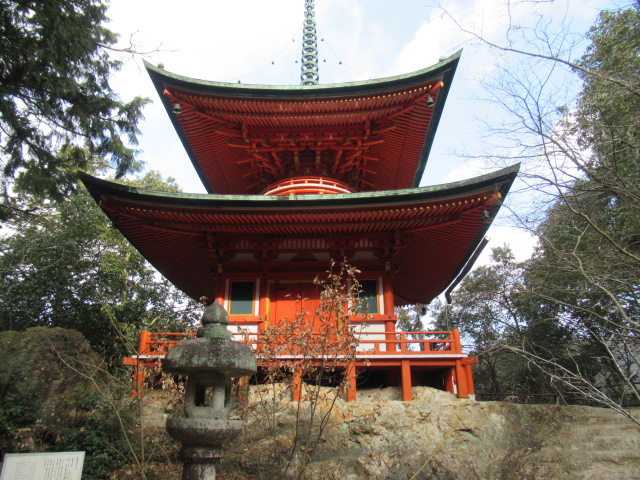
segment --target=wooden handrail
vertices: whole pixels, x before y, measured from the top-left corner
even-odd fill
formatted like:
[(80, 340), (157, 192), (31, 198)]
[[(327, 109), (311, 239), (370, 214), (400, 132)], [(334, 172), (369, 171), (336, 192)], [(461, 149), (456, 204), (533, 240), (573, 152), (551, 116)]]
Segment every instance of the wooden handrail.
[[(458, 330), (446, 331), (396, 332), (371, 330), (359, 331), (351, 326), (340, 332), (334, 332), (333, 335), (354, 335), (358, 340), (355, 352), (352, 351), (354, 342), (346, 341), (343, 350), (337, 340), (334, 351), (329, 354), (338, 358), (355, 353), (356, 359), (349, 360), (372, 361), (377, 354), (380, 361), (388, 361), (390, 356), (398, 356), (400, 361), (404, 364), (411, 361), (407, 356), (418, 355), (455, 355), (456, 371), (456, 378), (464, 378), (461, 376), (468, 368), (470, 376), (470, 366), (460, 364), (462, 349)], [(143, 330), (140, 337), (138, 354), (124, 359), (124, 365), (134, 366), (132, 397), (140, 398), (144, 389), (145, 369), (158, 366), (161, 360), (172, 347), (183, 340), (194, 337), (196, 332), (151, 332)], [(265, 332), (261, 331), (253, 332), (246, 329), (231, 333), (236, 340), (250, 347), (258, 354), (268, 345)], [(274, 360), (299, 355), (299, 345), (293, 340), (292, 346), (276, 353)], [(277, 338), (280, 345), (286, 345), (286, 335), (274, 331), (273, 336)], [(312, 333), (312, 338), (327, 338), (325, 333)], [(458, 394), (468, 394), (460, 381)], [(355, 364), (351, 363), (347, 368), (355, 369)], [(263, 358), (263, 362), (268, 363), (273, 361)], [(313, 340), (306, 342), (312, 344)], [(406, 399), (411, 399), (409, 394)], [(421, 359), (415, 356), (415, 360)], [(349, 397), (354, 400), (355, 396)]]
[[(392, 333), (397, 338), (390, 340), (384, 336), (389, 332), (379, 331), (369, 331), (354, 334), (360, 341), (355, 355), (377, 354), (381, 355), (392, 354), (462, 354), (461, 348), (455, 349), (455, 344), (448, 332), (398, 332)], [(249, 346), (256, 350), (266, 343), (261, 337), (261, 333), (251, 332), (239, 332), (234, 334), (236, 340)], [(407, 335), (446, 335), (450, 338), (407, 338)], [(322, 334), (313, 334), (311, 338), (321, 338)], [(282, 338), (286, 335), (277, 335)], [(372, 336), (381, 338), (368, 338)]]
[[(368, 330), (364, 332), (353, 332), (354, 336), (358, 339), (359, 343), (355, 355), (378, 355), (401, 354), (405, 355), (422, 354), (462, 354), (458, 331), (438, 331), (398, 332), (372, 331)], [(144, 331), (141, 338), (138, 355), (151, 355), (164, 356), (176, 344), (185, 339), (194, 337), (195, 333), (153, 332)], [(251, 332), (246, 330), (233, 333), (233, 337), (238, 341), (247, 345), (257, 351), (266, 343), (263, 332)], [(312, 334), (312, 338), (321, 338), (323, 334), (320, 332)], [(282, 338), (287, 335), (277, 334)], [(169, 340), (165, 337), (174, 337)]]

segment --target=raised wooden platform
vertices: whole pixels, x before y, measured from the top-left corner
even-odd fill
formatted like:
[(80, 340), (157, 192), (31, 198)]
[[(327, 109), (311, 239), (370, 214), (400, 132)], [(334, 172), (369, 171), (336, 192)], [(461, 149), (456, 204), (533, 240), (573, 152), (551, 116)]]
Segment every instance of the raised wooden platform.
[[(359, 383), (369, 386), (401, 386), (403, 402), (412, 400), (411, 386), (433, 386), (465, 398), (474, 393), (472, 372), (471, 367), (476, 359), (463, 353), (458, 329), (448, 331), (424, 332), (352, 331), (357, 344), (354, 352), (341, 355), (333, 353), (332, 362), (346, 375), (348, 383), (346, 399), (353, 402), (357, 397), (357, 387)], [(134, 378), (133, 395), (141, 395), (147, 374), (147, 369), (157, 367), (170, 348), (182, 340), (195, 337), (195, 333), (154, 333), (144, 330), (141, 335), (138, 354), (124, 359), (124, 363), (134, 367)], [(299, 352), (284, 350), (275, 355), (260, 355), (266, 350), (265, 346), (269, 339), (261, 332), (241, 331), (234, 332), (234, 340), (251, 347), (256, 354), (259, 368), (266, 368), (274, 362), (287, 366), (295, 373), (297, 364), (322, 364), (322, 357), (310, 358)], [(293, 373), (293, 401), (299, 401), (302, 378)], [(286, 338), (279, 341), (286, 343)]]

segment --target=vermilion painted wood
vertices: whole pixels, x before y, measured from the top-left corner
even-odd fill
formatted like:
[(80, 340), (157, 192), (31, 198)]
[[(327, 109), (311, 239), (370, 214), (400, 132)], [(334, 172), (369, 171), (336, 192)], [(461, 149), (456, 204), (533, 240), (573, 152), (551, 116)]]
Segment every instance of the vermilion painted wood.
[[(518, 171), (516, 166), (474, 179), (433, 187), (418, 187), (459, 59), (459, 52), (433, 66), (414, 73), (383, 79), (345, 84), (290, 87), (225, 84), (186, 78), (146, 64), (148, 72), (195, 168), (210, 195), (162, 194), (121, 186), (81, 174), (89, 191), (122, 233), (170, 281), (194, 299), (229, 304), (229, 290), (237, 280), (255, 284), (251, 315), (231, 315), (231, 327), (250, 330), (235, 337), (259, 352), (265, 341), (263, 333), (268, 322), (290, 321), (305, 310), (310, 320), (320, 300), (311, 279), (326, 270), (330, 260), (346, 260), (361, 271), (362, 279), (377, 281), (378, 310), (363, 323), (367, 329), (354, 362), (346, 354), (343, 367), (348, 381), (347, 400), (356, 399), (356, 371), (384, 371), (388, 382), (401, 384), (403, 400), (412, 400), (412, 379), (438, 371), (447, 389), (464, 396), (474, 391), (470, 367), (474, 360), (463, 355), (458, 332), (423, 332), (428, 338), (417, 340), (395, 329), (394, 307), (411, 303), (428, 303), (454, 281), (472, 258)], [(142, 392), (145, 368), (156, 364), (180, 338), (178, 334), (154, 334), (144, 331), (137, 355), (124, 360), (134, 367), (134, 395)], [(301, 361), (294, 348), (279, 357), (293, 369), (293, 399), (300, 400), (301, 380), (296, 364)], [(345, 325), (357, 323), (344, 314)]]

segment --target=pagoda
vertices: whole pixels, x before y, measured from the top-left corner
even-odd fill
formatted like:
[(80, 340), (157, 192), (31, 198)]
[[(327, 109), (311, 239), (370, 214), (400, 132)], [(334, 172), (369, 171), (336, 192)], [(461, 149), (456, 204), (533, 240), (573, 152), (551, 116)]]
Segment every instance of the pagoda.
[[(203, 81), (176, 75), (146, 63), (147, 71), (208, 194), (161, 193), (121, 185), (82, 174), (82, 180), (111, 221), (159, 272), (191, 298), (219, 302), (229, 313), (231, 331), (251, 336), (251, 344), (257, 347), (266, 324), (287, 321), (302, 301), (309, 312), (318, 305), (320, 295), (312, 279), (326, 270), (331, 260), (346, 260), (361, 271), (358, 280), (367, 299), (368, 315), (358, 334), (360, 342), (354, 364), (343, 366), (349, 381), (347, 400), (356, 400), (358, 387), (401, 386), (403, 400), (412, 400), (412, 386), (426, 385), (444, 389), (463, 397), (473, 393), (471, 366), (475, 360), (463, 353), (458, 330), (414, 333), (396, 331), (395, 307), (415, 303), (426, 304), (462, 278), (483, 246), (483, 238), (517, 174), (517, 166), (472, 179), (438, 186), (419, 187), (429, 153), (460, 56), (459, 52), (426, 69), (409, 74), (376, 80), (326, 85), (317, 84), (317, 54), (312, 6), (308, 0), (300, 86), (264, 86)], [(125, 360), (136, 368), (136, 389), (143, 382), (143, 367), (154, 364), (177, 340), (144, 330), (138, 355)], [(299, 399), (299, 389), (293, 388), (294, 401)]]

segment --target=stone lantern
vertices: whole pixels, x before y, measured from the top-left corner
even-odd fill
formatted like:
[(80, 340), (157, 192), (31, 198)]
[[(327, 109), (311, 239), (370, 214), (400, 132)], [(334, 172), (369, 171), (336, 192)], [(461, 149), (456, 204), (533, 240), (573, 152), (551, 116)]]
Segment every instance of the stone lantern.
[(166, 356), (163, 363), (163, 371), (187, 376), (186, 391), (184, 405), (185, 418), (174, 418), (168, 419), (166, 428), (170, 436), (175, 440), (182, 443), (180, 457), (184, 464), (182, 480), (215, 480), (215, 464), (222, 458), (222, 444), (234, 439), (242, 430), (242, 421), (229, 419), (231, 384), (231, 377), (250, 376), (256, 372), (256, 360), (250, 348), (232, 340), (231, 333), (225, 328), (228, 323), (228, 314), (219, 303), (215, 302), (205, 308), (202, 320), (203, 328), (198, 333), (198, 338), (186, 340), (173, 347)]

